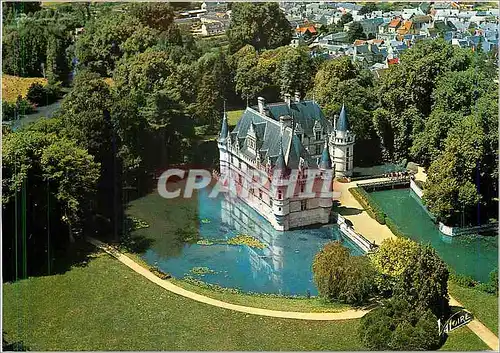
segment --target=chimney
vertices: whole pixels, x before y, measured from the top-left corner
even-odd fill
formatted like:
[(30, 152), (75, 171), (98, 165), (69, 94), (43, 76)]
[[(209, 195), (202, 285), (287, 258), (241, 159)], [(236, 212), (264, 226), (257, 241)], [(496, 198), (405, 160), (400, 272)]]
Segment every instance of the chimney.
[(300, 102), (301, 98), (301, 96), (299, 91), (295, 91), (295, 102)]
[(282, 133), (286, 127), (288, 127), (292, 128), (292, 125), (293, 121), (291, 117), (292, 116), (286, 115), (284, 116), (280, 116), (279, 119), (280, 124)]
[(284, 96), (284, 100), (286, 103), (288, 107), (290, 107), (291, 101), (291, 95), (288, 93), (287, 92)]
[(260, 114), (264, 114), (265, 100), (263, 97), (258, 97), (258, 106), (259, 112)]

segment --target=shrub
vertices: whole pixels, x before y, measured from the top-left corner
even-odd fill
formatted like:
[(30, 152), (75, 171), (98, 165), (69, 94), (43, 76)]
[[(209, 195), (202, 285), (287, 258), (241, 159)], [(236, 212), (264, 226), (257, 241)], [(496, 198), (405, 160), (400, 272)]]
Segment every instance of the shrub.
[(449, 314), (449, 302), (448, 289), (447, 285), (449, 276), (449, 271), (447, 266), (430, 245), (423, 246), (419, 245), (419, 251), (415, 254), (409, 256), (409, 263), (412, 266), (407, 266), (399, 277), (394, 290), (394, 295), (411, 303), (417, 310), (424, 311), (429, 309), (438, 317), (443, 317)]
[(384, 240), (376, 252), (370, 255), (370, 259), (372, 262), (374, 267), (380, 275), (377, 278), (376, 282), (379, 289), (383, 294), (388, 295), (392, 294), (397, 281), (406, 269), (408, 267), (412, 264), (412, 258), (417, 254), (420, 249), (420, 245), (410, 239), (402, 238), (393, 239), (389, 238)]
[(332, 242), (327, 244), (315, 257), (313, 265), (314, 280), (318, 289), (320, 296), (327, 300), (333, 301), (333, 300), (351, 304), (361, 304), (367, 300), (374, 291), (376, 273), (368, 258), (363, 256), (357, 257), (351, 256), (348, 249), (343, 246), (338, 242)]
[(364, 345), (368, 348), (374, 350), (396, 350), (400, 351), (433, 350), (439, 347), (440, 341), (440, 336), (438, 331), (437, 318), (430, 310), (415, 310), (410, 303), (404, 300), (394, 298), (384, 302), (382, 306), (373, 310), (361, 318), (361, 322), (358, 333)]
[(367, 192), (361, 187), (357, 187), (353, 188), (349, 188), (349, 191), (354, 197), (361, 205), (371, 217), (381, 224), (385, 224), (385, 214), (380, 208), (377, 203), (373, 201)]
[(22, 115), (30, 114), (35, 111), (33, 105), (25, 99), (19, 96), (15, 103), (10, 103), (6, 101), (2, 101), (2, 119), (5, 121), (13, 120), (18, 118)]
[(60, 94), (60, 88), (56, 85), (50, 85), (44, 86), (37, 82), (31, 84), (25, 97), (31, 102), (39, 106), (42, 106), (50, 104), (54, 102), (59, 98)]
[(387, 226), (396, 237), (405, 238), (407, 238), (406, 234), (400, 230), (400, 229), (397, 225), (391, 218), (386, 215), (385, 218), (385, 223)]

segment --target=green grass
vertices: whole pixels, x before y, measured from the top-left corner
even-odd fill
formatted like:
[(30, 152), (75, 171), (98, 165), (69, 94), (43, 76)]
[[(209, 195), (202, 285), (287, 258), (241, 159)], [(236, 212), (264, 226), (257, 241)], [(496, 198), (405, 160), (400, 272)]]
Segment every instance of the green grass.
[(21, 341), (31, 350), (225, 350), (363, 350), (356, 334), (359, 320), (350, 320), (334, 322), (316, 322), (255, 316), (214, 307), (172, 294), (150, 282), (107, 255), (97, 255), (84, 267), (74, 268), (62, 275), (32, 278), (3, 286), (3, 329), (8, 343)]
[(234, 111), (229, 111), (227, 112), (228, 118), (228, 125), (231, 126), (235, 126), (238, 121), (241, 117), (242, 113), (243, 115), (244, 110), (232, 110)]
[(221, 292), (199, 286), (182, 280), (172, 279), (171, 281), (175, 284), (190, 291), (229, 303), (266, 309), (285, 311), (308, 312), (339, 312), (347, 310), (351, 308), (349, 305), (337, 303), (329, 303), (319, 298), (292, 298), (254, 295), (241, 293), (237, 293)]
[(475, 289), (462, 287), (449, 280), (448, 285), (450, 295), (456, 299), (480, 321), (498, 336), (498, 297)]
[(444, 345), (439, 349), (446, 351), (470, 351), (491, 350), (488, 346), (467, 327), (463, 327), (451, 332), (450, 332), (446, 341)]
[(47, 85), (47, 80), (43, 78), (33, 77), (21, 77), (3, 74), (2, 77), (2, 100), (10, 102), (16, 102), (18, 95), (25, 97), (31, 84), (35, 83), (39, 83), (43, 85)]

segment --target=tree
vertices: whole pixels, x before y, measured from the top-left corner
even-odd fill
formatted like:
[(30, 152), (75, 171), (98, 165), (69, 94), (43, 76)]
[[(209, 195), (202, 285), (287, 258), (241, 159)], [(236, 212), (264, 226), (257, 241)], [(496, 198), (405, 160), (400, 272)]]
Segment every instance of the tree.
[(381, 306), (371, 311), (361, 318), (361, 324), (359, 328), (359, 335), (364, 345), (371, 350), (391, 350), (395, 351), (400, 350), (434, 350), (438, 348), (440, 344), (440, 337), (437, 322), (437, 317), (429, 310), (422, 311), (414, 309), (410, 303), (401, 299), (393, 298), (384, 302)]
[(135, 3), (130, 5), (129, 13), (140, 21), (143, 25), (159, 31), (168, 31), (173, 26), (174, 20), (174, 12), (171, 3), (163, 2), (145, 2), (143, 3)]
[(230, 47), (232, 53), (236, 52), (247, 44), (252, 46), (258, 51), (265, 49), (271, 49), (290, 44), (292, 36), (292, 30), (290, 24), (281, 10), (278, 3), (235, 3), (232, 7), (231, 22), (227, 34), (229, 39)]
[(347, 32), (348, 36), (348, 40), (351, 44), (352, 43), (356, 40), (361, 39), (366, 39), (366, 34), (364, 33), (362, 25), (358, 22), (354, 21), (349, 26), (349, 28)]
[(3, 47), (2, 53), (4, 73), (24, 77), (43, 77), (43, 66), (46, 61), (47, 35), (46, 27), (39, 22), (28, 17), (19, 20), (17, 27), (9, 27), (5, 28), (2, 41)]
[(375, 11), (377, 11), (377, 4), (376, 4), (372, 2), (368, 2), (367, 4), (366, 2), (358, 12), (358, 16), (359, 15), (369, 14)]
[[(355, 155), (355, 164), (359, 165), (364, 162), (368, 165), (372, 165), (380, 160), (380, 150), (372, 147), (380, 144), (375, 133), (372, 115), (377, 106), (377, 101), (373, 84), (373, 75), (367, 70), (363, 70), (355, 64), (347, 57), (342, 57), (324, 62), (319, 68), (314, 78), (314, 86), (313, 90), (314, 98), (322, 107), (326, 115), (332, 117), (339, 114), (343, 103), (348, 109), (348, 119), (352, 130), (356, 135), (357, 146), (361, 147)], [(365, 142), (371, 148), (363, 148)]]
[(68, 227), (68, 234), (72, 241), (74, 228), (79, 225), (82, 216), (89, 208), (88, 198), (94, 191), (99, 175), (99, 166), (91, 155), (84, 149), (78, 146), (75, 142), (53, 132), (47, 133), (43, 129), (44, 124), (40, 123), (15, 133), (8, 134), (3, 141), (3, 168), (4, 180), (3, 189), (4, 193), (3, 200), (4, 205), (11, 203), (15, 193), (20, 192), (22, 185), (27, 182), (30, 187), (30, 203), (46, 204), (40, 191), (45, 183), (50, 185), (50, 189), (61, 208), (60, 218)]
[(460, 121), (455, 127), (451, 129), (445, 143), (445, 148), (441, 155), (430, 165), (423, 200), (431, 212), (435, 214), (438, 219), (448, 224), (459, 224), (463, 213), (466, 219), (470, 219), (474, 212), (481, 197), (475, 184), (476, 174), (476, 169), (484, 156), (484, 132), (474, 116), (469, 116)]
[(420, 251), (410, 257), (412, 265), (406, 267), (400, 276), (394, 290), (394, 296), (412, 304), (417, 312), (424, 312), (430, 309), (434, 315), (439, 318), (446, 317), (449, 313), (449, 302), (448, 289), (447, 285), (449, 276), (449, 271), (447, 266), (430, 245), (421, 246)]
[(366, 257), (354, 257), (349, 254), (349, 250), (343, 246), (338, 242), (332, 242), (327, 244), (320, 252), (316, 254), (313, 265), (314, 280), (321, 296), (329, 300), (336, 300), (352, 304), (360, 304), (366, 301), (373, 292), (375, 271)]
[(420, 248), (418, 244), (411, 240), (403, 238), (388, 238), (382, 242), (377, 252), (373, 253), (370, 257), (375, 269), (379, 272), (380, 275), (377, 281), (380, 290), (391, 295), (399, 278), (409, 266), (413, 265), (411, 261), (418, 252)]
[[(395, 161), (408, 158), (410, 154), (409, 146), (414, 148), (411, 154), (428, 159), (428, 156), (424, 156), (428, 149), (432, 151), (425, 143), (424, 139), (419, 135), (425, 127), (425, 120), (430, 115), (433, 108), (433, 100), (445, 102), (446, 97), (445, 91), (449, 80), (445, 80), (441, 83), (442, 87), (435, 96), (434, 92), (441, 77), (447, 73), (458, 72), (467, 70), (473, 61), (470, 51), (454, 47), (442, 40), (435, 41), (424, 41), (417, 43), (403, 54), (399, 65), (391, 66), (379, 82), (378, 88), (381, 110), (373, 116), (379, 121), (375, 122), (377, 133), (383, 143), (384, 152), (387, 159)], [(435, 108), (443, 107), (440, 102)], [(413, 147), (415, 140), (419, 147)]]

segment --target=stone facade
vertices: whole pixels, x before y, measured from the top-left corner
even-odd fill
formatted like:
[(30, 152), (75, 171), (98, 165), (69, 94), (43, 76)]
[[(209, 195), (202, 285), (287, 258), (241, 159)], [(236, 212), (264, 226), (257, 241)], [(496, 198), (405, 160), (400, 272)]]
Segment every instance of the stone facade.
[[(285, 230), (315, 224), (329, 223), (332, 204), (332, 174), (344, 176), (352, 174), (352, 147), (354, 143), (354, 135), (348, 129), (346, 112), (344, 106), (334, 128), (325, 117), (316, 101), (302, 101), (299, 94), (295, 94), (294, 100), (287, 94), (284, 102), (266, 104), (264, 99), (259, 97), (257, 106), (247, 107), (233, 131), (229, 131), (226, 114), (224, 114), (221, 132), (218, 141), (220, 156), (220, 176), (237, 194), (243, 200), (265, 218), (277, 230)], [(262, 184), (255, 183), (257, 175), (265, 175), (267, 182)]]

